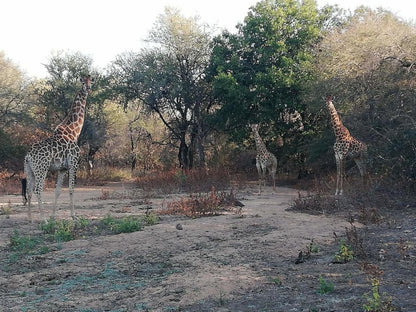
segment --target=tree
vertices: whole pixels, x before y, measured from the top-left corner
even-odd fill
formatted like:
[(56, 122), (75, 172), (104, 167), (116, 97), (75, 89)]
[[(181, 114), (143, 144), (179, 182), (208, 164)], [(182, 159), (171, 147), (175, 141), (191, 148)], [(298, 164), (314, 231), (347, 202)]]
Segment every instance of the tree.
[(105, 139), (105, 119), (102, 113), (102, 107), (104, 102), (108, 95), (104, 90), (105, 81), (98, 71), (93, 68), (91, 58), (80, 53), (66, 54), (60, 52), (53, 55), (45, 66), (50, 76), (38, 86), (37, 91), (39, 98), (39, 104), (38, 109), (42, 110), (43, 114), (37, 114), (42, 118), (38, 121), (40, 127), (47, 131), (52, 131), (55, 126), (65, 117), (73, 102), (75, 95), (79, 88), (79, 80), (82, 75), (91, 74), (94, 78), (93, 93), (88, 97), (86, 109), (87, 116), (78, 142), (81, 147), (83, 146), (87, 149), (86, 156), (87, 163), (92, 163), (96, 153), (103, 144)]
[[(334, 16), (335, 9), (328, 7), (318, 11), (315, 1), (279, 0), (262, 0), (250, 9), (243, 23), (238, 25), (236, 35), (225, 31), (215, 38), (208, 76), (212, 78), (214, 94), (221, 104), (212, 123), (231, 134), (234, 142), (244, 143), (249, 134), (247, 124), (252, 123), (262, 123), (267, 125), (261, 134), (265, 141), (273, 143), (268, 145), (272, 152), (276, 154), (282, 165), (287, 164), (287, 171), (292, 171), (291, 165), (295, 164), (297, 172), (303, 171), (304, 154), (300, 153), (299, 146), (303, 144), (304, 135), (308, 130), (309, 123), (304, 123), (306, 106), (303, 96), (308, 82), (314, 79), (314, 48), (321, 40), (325, 31), (334, 23), (339, 22)], [(280, 148), (282, 136), (284, 140), (284, 146)]]
[[(414, 84), (416, 73), (413, 65), (416, 61), (416, 29), (414, 25), (405, 22), (390, 12), (381, 9), (373, 10), (362, 6), (340, 27), (328, 33), (317, 48), (316, 70), (320, 75), (310, 87), (309, 98), (319, 99), (319, 103), (310, 106), (322, 108), (324, 101), (320, 99), (329, 92), (335, 95), (337, 108), (344, 121), (354, 135), (368, 143), (373, 173), (386, 177), (396, 177), (411, 185), (416, 179), (416, 109), (416, 97), (414, 93)], [(325, 126), (326, 113), (320, 124)], [(323, 126), (322, 133), (326, 130)]]
[(186, 18), (180, 15), (178, 10), (168, 8), (158, 19), (150, 33), (148, 41), (151, 47), (147, 49), (143, 49), (138, 53), (127, 53), (121, 56), (112, 64), (111, 74), (116, 91), (127, 105), (132, 101), (139, 100), (150, 110), (156, 113), (169, 131), (173, 142), (178, 142), (178, 155), (179, 165), (183, 168), (192, 168), (195, 151), (198, 156), (198, 165), (202, 165), (205, 161), (203, 141), (208, 131), (205, 125), (205, 115), (209, 113), (213, 101), (210, 95), (210, 88), (204, 79), (205, 69), (209, 62), (211, 38), (209, 28), (205, 25), (199, 23), (197, 18)]
[(274, 127), (276, 133), (282, 133), (288, 130), (283, 117), (286, 112), (304, 111), (304, 106), (300, 97), (305, 83), (312, 78), (313, 45), (317, 43), (321, 37), (321, 31), (328, 14), (320, 14), (314, 1), (276, 0), (263, 0), (251, 8), (243, 24), (238, 25), (238, 34), (232, 34), (226, 31), (219, 36), (215, 38), (210, 70), (210, 74), (213, 78), (215, 96), (221, 100), (221, 107), (217, 115), (218, 119), (223, 126), (237, 134), (250, 122), (264, 122)]
[(0, 129), (4, 130), (6, 128), (17, 119), (19, 119), (25, 108), (24, 101), (26, 95), (26, 88), (27, 84), (21, 71), (13, 64), (8, 60), (2, 52), (0, 52)]
[(7, 59), (4, 54), (0, 52), (0, 168), (15, 169), (23, 167), (18, 165), (23, 157), (24, 151), (24, 147), (20, 139), (26, 135), (24, 132), (25, 127), (22, 125), (25, 121), (27, 107), (29, 83), (17, 66)]

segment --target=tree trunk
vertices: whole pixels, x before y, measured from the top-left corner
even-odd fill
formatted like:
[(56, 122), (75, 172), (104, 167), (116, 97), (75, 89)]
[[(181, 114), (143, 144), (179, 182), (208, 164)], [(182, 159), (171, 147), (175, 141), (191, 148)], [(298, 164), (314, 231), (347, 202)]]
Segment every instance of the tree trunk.
[(180, 144), (178, 156), (179, 164), (180, 168), (185, 169), (190, 169), (189, 156), (189, 149), (187, 145), (186, 146), (185, 138), (182, 138)]

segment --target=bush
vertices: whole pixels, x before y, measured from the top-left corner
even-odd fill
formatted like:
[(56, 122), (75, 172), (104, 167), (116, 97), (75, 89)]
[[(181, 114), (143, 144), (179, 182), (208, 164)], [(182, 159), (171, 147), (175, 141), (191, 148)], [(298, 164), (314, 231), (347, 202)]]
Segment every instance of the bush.
[(209, 192), (213, 186), (216, 189), (221, 190), (230, 187), (231, 183), (231, 176), (229, 171), (224, 168), (218, 168), (216, 169), (194, 169), (190, 170), (172, 169), (168, 171), (156, 172), (136, 179), (137, 186), (145, 191), (149, 191), (156, 190), (165, 194), (168, 193), (173, 193), (185, 191), (188, 192)]
[(163, 214), (167, 214), (182, 215), (193, 218), (218, 215), (225, 209), (232, 205), (236, 201), (235, 194), (231, 191), (230, 193), (222, 192), (217, 192), (213, 187), (209, 193), (190, 194), (189, 197), (183, 197), (179, 200), (167, 203), (166, 208), (159, 213)]

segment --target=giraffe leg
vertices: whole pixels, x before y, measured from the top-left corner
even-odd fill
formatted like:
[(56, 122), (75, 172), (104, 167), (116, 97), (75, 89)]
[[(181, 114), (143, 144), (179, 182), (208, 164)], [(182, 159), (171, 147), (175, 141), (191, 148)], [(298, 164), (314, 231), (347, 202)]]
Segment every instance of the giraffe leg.
[(30, 165), (30, 161), (28, 157), (25, 157), (24, 168), (24, 172), (26, 176), (26, 192), (28, 208), (28, 213), (29, 221), (32, 222), (31, 207), (31, 202), (33, 190), (33, 184), (35, 180), (33, 172)]
[(261, 166), (261, 178), (263, 186), (264, 189), (266, 186), (266, 177), (267, 169), (265, 165), (263, 163)]
[(362, 180), (363, 185), (366, 186), (367, 184), (367, 173), (366, 162), (359, 158), (360, 159), (355, 159), (355, 162), (360, 172), (360, 173)]
[(26, 173), (27, 178), (26, 193), (27, 197), (28, 209), (28, 213), (29, 221), (32, 222), (31, 208), (32, 204), (31, 199), (32, 199), (33, 187), (34, 178), (33, 175), (28, 173), (27, 175)]
[(63, 171), (58, 171), (58, 175), (56, 184), (55, 193), (54, 205), (53, 212), (53, 216), (55, 219), (58, 198), (60, 195), (64, 177), (65, 176), (65, 172)]
[(69, 170), (69, 188), (70, 202), (71, 212), (71, 216), (74, 220), (76, 218), (74, 208), (74, 202), (73, 197), (75, 180), (77, 167), (77, 159), (75, 159), (70, 169)]
[(343, 158), (341, 158), (340, 163), (340, 171), (339, 184), (340, 186), (338, 191), (338, 195), (343, 195), (343, 183), (345, 174), (345, 163)]
[(260, 163), (258, 159), (256, 159), (256, 165), (259, 177), (259, 195), (261, 192), (261, 187), (262, 173), (262, 169)]
[(34, 193), (37, 197), (38, 203), (38, 207), (40, 214), (41, 220), (45, 220), (42, 208), (43, 208), (42, 195), (42, 193), (44, 189), (44, 185), (47, 173), (47, 171), (46, 171), (42, 173), (39, 172), (34, 174)]
[(41, 219), (42, 220), (44, 220), (44, 217), (42, 207), (42, 196), (43, 184), (42, 182), (42, 186), (38, 186), (38, 183), (36, 183), (34, 191), (35, 196), (36, 195), (38, 203), (38, 209), (40, 213)]
[(277, 190), (276, 189), (275, 182), (275, 176), (277, 168), (277, 159), (276, 162), (272, 164), (272, 167), (270, 173), (272, 178), (273, 184), (273, 191)]
[(337, 153), (335, 154), (337, 170), (336, 184), (336, 188), (335, 195), (342, 195), (342, 157)]

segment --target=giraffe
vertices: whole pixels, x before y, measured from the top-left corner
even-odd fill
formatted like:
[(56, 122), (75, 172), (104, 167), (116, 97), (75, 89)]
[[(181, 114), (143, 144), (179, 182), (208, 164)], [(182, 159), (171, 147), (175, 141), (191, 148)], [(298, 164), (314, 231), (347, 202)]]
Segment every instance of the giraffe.
[(268, 151), (263, 141), (258, 132), (259, 128), (259, 124), (249, 124), (253, 132), (255, 140), (257, 153), (256, 158), (256, 165), (259, 176), (259, 193), (261, 193), (261, 184), (262, 180), (265, 187), (266, 179), (266, 170), (268, 170), (272, 178), (273, 182), (273, 189), (275, 192), (275, 175), (277, 167), (277, 159), (272, 153)]
[(29, 220), (32, 221), (31, 210), (31, 202), (32, 192), (37, 195), (38, 207), (43, 220), (42, 203), (42, 195), (44, 184), (48, 171), (58, 172), (58, 174), (55, 191), (55, 196), (53, 214), (54, 218), (56, 214), (57, 201), (61, 191), (61, 187), (66, 173), (68, 172), (69, 180), (69, 189), (71, 212), (72, 219), (75, 217), (73, 198), (73, 192), (80, 151), (77, 141), (83, 125), (85, 114), (86, 99), (91, 90), (93, 80), (89, 75), (81, 78), (82, 87), (76, 95), (68, 115), (64, 119), (55, 129), (52, 135), (46, 139), (32, 145), (25, 158), (24, 163), (24, 169), (27, 180), (27, 198), (29, 209)]
[(329, 96), (326, 101), (326, 105), (330, 115), (332, 127), (334, 131), (336, 140), (334, 146), (334, 150), (337, 168), (336, 190), (335, 195), (343, 195), (343, 182), (345, 167), (345, 160), (348, 158), (352, 158), (356, 163), (364, 182), (367, 174), (366, 166), (367, 162), (367, 145), (353, 137), (347, 128), (342, 123), (332, 102), (332, 96)]

